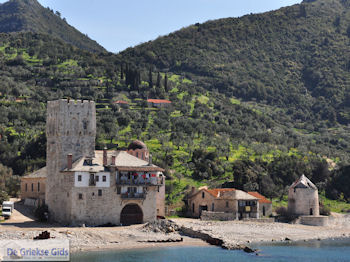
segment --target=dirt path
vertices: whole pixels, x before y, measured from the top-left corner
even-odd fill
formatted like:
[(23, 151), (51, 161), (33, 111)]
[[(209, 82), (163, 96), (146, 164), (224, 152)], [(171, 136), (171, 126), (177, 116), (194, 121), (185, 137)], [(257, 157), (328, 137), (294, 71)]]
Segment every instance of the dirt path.
[(6, 226), (23, 227), (36, 227), (41, 226), (43, 225), (35, 221), (34, 212), (34, 208), (32, 207), (24, 206), (22, 202), (18, 199), (13, 198), (9, 200), (15, 202), (15, 208), (10, 218), (5, 220), (4, 222), (0, 224), (0, 227)]

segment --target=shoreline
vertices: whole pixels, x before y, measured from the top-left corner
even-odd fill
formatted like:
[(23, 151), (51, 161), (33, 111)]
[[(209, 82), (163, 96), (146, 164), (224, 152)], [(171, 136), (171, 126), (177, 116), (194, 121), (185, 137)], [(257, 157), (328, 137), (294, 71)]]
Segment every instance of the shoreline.
[[(74, 249), (76, 250), (71, 250), (71, 254), (78, 254), (94, 252), (122, 251), (136, 250), (140, 250), (159, 249), (173, 247), (203, 247), (203, 246), (215, 248), (221, 248), (218, 246), (209, 244), (203, 240), (198, 239), (198, 243), (192, 243), (188, 242), (186, 243), (182, 242), (176, 243), (145, 243), (142, 245), (135, 246), (133, 247), (113, 246), (101, 248), (96, 247), (94, 248), (80, 250)], [(253, 248), (263, 246), (270, 246), (283, 244), (290, 245), (294, 243), (300, 244), (313, 242), (315, 243), (320, 242), (320, 243), (328, 241), (330, 242), (335, 241), (350, 241), (350, 236), (345, 237), (332, 238), (318, 239), (309, 239), (290, 241), (269, 241), (251, 242), (249, 243)], [(234, 250), (238, 251), (240, 249), (232, 249)]]
[(216, 247), (202, 240), (193, 238), (187, 238), (192, 240), (188, 241), (190, 240), (185, 240), (182, 242), (178, 242), (156, 243), (134, 243), (135, 245), (131, 247), (132, 246), (124, 246), (118, 245), (112, 246), (101, 247), (82, 248), (84, 249), (78, 248), (70, 249), (71, 254), (83, 253), (96, 252), (119, 251), (137, 250), (154, 249), (173, 247)]
[(267, 223), (249, 221), (203, 221), (196, 219), (184, 219), (162, 220), (152, 223), (122, 227), (64, 227), (52, 224), (44, 224), (36, 222), (24, 225), (20, 223), (0, 223), (0, 239), (32, 239), (43, 231), (49, 231), (52, 238), (59, 239), (68, 239), (70, 242), (70, 252), (73, 254), (84, 252), (93, 252), (115, 250), (122, 250), (153, 249), (171, 247), (185, 247), (212, 246), (220, 246), (225, 249), (242, 250), (250, 246), (279, 243), (286, 243), (316, 241), (350, 240), (350, 224), (348, 218), (341, 220), (341, 223), (335, 223), (329, 226), (308, 226), (297, 224), (277, 223), (279, 222)]

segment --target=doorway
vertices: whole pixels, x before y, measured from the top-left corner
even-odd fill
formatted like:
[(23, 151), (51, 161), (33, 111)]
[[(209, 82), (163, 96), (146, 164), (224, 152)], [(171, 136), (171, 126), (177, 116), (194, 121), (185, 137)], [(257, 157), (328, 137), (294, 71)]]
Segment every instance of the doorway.
[(141, 208), (136, 204), (128, 204), (123, 208), (121, 213), (120, 222), (123, 226), (125, 225), (142, 224), (143, 222), (143, 213)]
[(199, 216), (201, 216), (202, 212), (203, 211), (207, 211), (208, 210), (208, 206), (207, 205), (203, 206), (200, 205), (199, 208)]

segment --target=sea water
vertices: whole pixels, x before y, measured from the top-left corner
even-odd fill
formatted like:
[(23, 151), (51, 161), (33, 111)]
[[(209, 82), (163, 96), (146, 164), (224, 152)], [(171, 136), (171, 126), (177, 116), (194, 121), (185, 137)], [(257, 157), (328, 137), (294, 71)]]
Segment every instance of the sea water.
[(71, 254), (71, 262), (164, 262), (233, 262), (257, 261), (262, 262), (322, 262), (350, 262), (350, 239), (346, 240), (309, 241), (305, 242), (279, 243), (273, 244), (254, 245), (253, 247), (259, 249), (259, 255), (246, 253), (242, 251), (236, 251), (225, 250), (219, 247), (208, 246), (204, 247), (173, 247), (155, 248), (120, 251), (86, 252), (83, 253)]

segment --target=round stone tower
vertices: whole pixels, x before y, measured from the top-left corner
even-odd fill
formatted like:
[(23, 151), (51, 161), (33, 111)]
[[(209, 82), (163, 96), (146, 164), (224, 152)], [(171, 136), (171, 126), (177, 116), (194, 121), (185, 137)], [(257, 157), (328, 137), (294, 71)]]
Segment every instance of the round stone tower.
[(96, 130), (96, 114), (95, 103), (91, 101), (78, 101), (62, 99), (63, 100), (49, 101), (47, 105), (47, 124), (46, 128), (47, 144), (47, 157), (46, 161), (47, 169), (46, 192), (46, 204), (48, 205), (51, 219), (60, 222), (69, 221), (70, 217), (70, 188), (73, 186), (72, 179), (62, 172), (67, 166), (70, 158), (72, 162), (82, 157), (94, 157)]
[(303, 174), (297, 181), (293, 183), (289, 189), (288, 196), (288, 212), (295, 215), (302, 216), (319, 216), (319, 205), (318, 190), (316, 186)]

